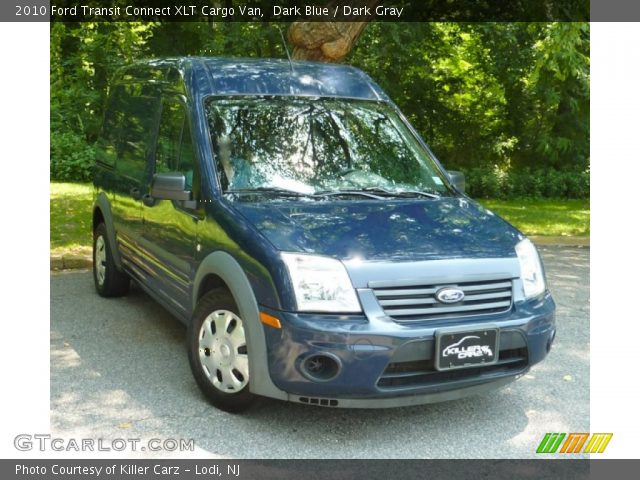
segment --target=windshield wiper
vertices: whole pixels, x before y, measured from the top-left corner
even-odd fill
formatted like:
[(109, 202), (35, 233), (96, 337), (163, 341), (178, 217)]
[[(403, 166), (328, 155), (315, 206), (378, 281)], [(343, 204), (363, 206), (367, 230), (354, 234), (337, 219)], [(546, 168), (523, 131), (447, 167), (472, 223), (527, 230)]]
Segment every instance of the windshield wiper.
[(270, 194), (282, 196), (301, 197), (314, 197), (314, 194), (306, 193), (301, 192), (277, 187), (257, 187), (255, 188), (247, 188), (227, 190), (223, 193), (228, 194), (247, 195), (256, 194)]
[(363, 190), (326, 190), (324, 191), (319, 191), (315, 192), (314, 197), (339, 196), (362, 196), (382, 201), (383, 197), (368, 192)]
[(314, 196), (339, 196), (354, 195), (363, 196), (379, 200), (390, 197), (404, 198), (420, 196), (435, 199), (441, 198), (436, 194), (426, 192), (409, 190), (395, 191), (377, 187), (369, 187), (361, 189), (337, 190), (316, 191)]
[(372, 192), (377, 194), (381, 194), (385, 196), (406, 197), (410, 197), (421, 196), (429, 198), (436, 199), (440, 198), (440, 195), (432, 193), (422, 191), (412, 190), (401, 190), (397, 191), (389, 190), (383, 188), (377, 187), (369, 187), (362, 189), (367, 192)]
[(258, 187), (254, 188), (246, 188), (230, 190), (225, 191), (225, 194), (247, 195), (258, 194), (270, 194), (278, 196), (317, 198), (332, 196), (360, 196), (378, 200), (382, 200), (386, 197), (393, 197), (404, 198), (420, 196), (436, 199), (441, 197), (439, 195), (427, 192), (408, 190), (394, 191), (376, 187), (369, 187), (361, 189), (329, 190), (319, 191), (312, 193), (307, 193), (276, 187)]

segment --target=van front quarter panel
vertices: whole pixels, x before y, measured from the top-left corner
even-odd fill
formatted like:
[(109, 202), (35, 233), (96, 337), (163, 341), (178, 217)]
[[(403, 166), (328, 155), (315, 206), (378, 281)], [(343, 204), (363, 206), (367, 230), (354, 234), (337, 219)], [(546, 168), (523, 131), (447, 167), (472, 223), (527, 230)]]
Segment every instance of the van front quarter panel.
[(111, 83), (94, 172), (94, 284), (100, 296), (124, 296), (133, 281), (187, 326), (188, 358), (193, 375), (205, 398), (217, 407), (234, 413), (247, 409), (258, 395), (317, 406), (374, 408), (406, 406), (449, 400), (498, 388), (522, 376), (549, 353), (556, 334), (555, 304), (547, 287), (543, 264), (534, 245), (517, 229), (464, 194), (460, 174), (455, 185), (431, 150), (381, 88), (364, 73), (350, 66), (288, 61), (189, 57), (142, 61), (119, 70)]
[(207, 255), (201, 262), (194, 279), (194, 291), (193, 304), (197, 303), (197, 294), (200, 290), (199, 288), (206, 280), (208, 276), (218, 277), (231, 292), (238, 306), (240, 315), (244, 322), (247, 341), (252, 347), (249, 351), (249, 365), (250, 371), (255, 372), (250, 387), (252, 392), (261, 395), (279, 399), (287, 399), (287, 394), (274, 386), (269, 375), (266, 348), (265, 333), (259, 318), (259, 311), (257, 302), (245, 271), (235, 259), (229, 253), (217, 251)]
[[(243, 270), (249, 281), (255, 296), (259, 304), (276, 309), (283, 309), (283, 304), (281, 300), (284, 289), (281, 273), (283, 266), (279, 259), (278, 252), (269, 241), (252, 226), (248, 221), (223, 199), (219, 197), (205, 205), (206, 219), (198, 224), (198, 243), (200, 247), (200, 254), (199, 259), (204, 259), (211, 252), (223, 251), (233, 257)], [(290, 308), (291, 303), (284, 303)]]

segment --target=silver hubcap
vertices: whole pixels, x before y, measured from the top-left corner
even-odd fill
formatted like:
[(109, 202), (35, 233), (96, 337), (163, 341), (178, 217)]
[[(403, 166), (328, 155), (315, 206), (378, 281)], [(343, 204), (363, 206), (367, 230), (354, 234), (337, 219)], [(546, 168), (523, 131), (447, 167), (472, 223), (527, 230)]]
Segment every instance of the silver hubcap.
[(242, 320), (233, 312), (226, 310), (217, 310), (210, 314), (204, 321), (200, 330), (199, 339), (199, 358), (204, 372), (215, 387), (226, 393), (233, 393), (242, 390), (247, 384), (249, 380), (249, 374), (247, 348), (245, 335)]
[(104, 239), (102, 236), (99, 236), (96, 241), (94, 263), (94, 269), (95, 267), (97, 281), (99, 285), (103, 285), (105, 279), (106, 269), (106, 247)]

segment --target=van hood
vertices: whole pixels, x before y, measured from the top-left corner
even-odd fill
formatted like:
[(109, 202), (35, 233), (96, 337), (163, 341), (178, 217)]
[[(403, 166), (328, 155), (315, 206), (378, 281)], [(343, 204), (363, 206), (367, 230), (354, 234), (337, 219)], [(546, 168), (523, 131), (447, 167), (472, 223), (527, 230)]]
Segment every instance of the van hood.
[(438, 199), (361, 201), (266, 201), (259, 203), (237, 202), (233, 205), (278, 249), (282, 251), (323, 255), (345, 260), (355, 259), (385, 261), (405, 261), (459, 258), (494, 258), (515, 257), (514, 247), (523, 236), (516, 229), (496, 215), (475, 202), (465, 198), (446, 197)]

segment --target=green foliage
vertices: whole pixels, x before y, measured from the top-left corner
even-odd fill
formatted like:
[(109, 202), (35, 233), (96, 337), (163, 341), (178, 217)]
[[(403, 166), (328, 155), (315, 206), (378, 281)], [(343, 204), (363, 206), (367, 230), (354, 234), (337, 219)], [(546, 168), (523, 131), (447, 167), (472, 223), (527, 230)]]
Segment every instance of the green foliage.
[(145, 46), (154, 24), (100, 22), (96, 23), (52, 23), (50, 36), (51, 126), (50, 153), (50, 177), (55, 180), (89, 181), (91, 177), (91, 169), (95, 159), (94, 144), (100, 131), (109, 77), (117, 67), (131, 61), (148, 51)]
[(495, 166), (493, 167), (476, 167), (466, 171), (467, 191), (471, 197), (480, 198), (494, 198), (501, 199), (516, 198), (520, 199), (527, 198), (553, 198), (557, 199), (564, 198), (585, 199), (589, 197), (590, 179), (588, 172), (578, 171), (532, 168), (526, 167), (509, 171), (505, 171)]
[[(372, 22), (364, 32), (345, 61), (366, 70), (399, 106), (448, 169), (464, 170), (468, 175), (469, 191), (478, 196), (546, 196), (551, 197), (588, 196), (589, 140), (589, 23), (406, 23)], [(59, 172), (80, 180), (87, 171), (77, 167), (91, 152), (90, 147), (81, 148), (79, 142), (92, 146), (99, 134), (109, 79), (118, 66), (146, 57), (190, 55), (261, 57), (286, 57), (278, 28), (286, 34), (287, 24), (222, 22), (156, 23), (55, 23), (51, 25), (51, 88), (52, 176), (59, 179)]]
[[(589, 160), (589, 25), (584, 23), (480, 23), (470, 24), (448, 23), (374, 23), (369, 25), (348, 60), (369, 72), (399, 106), (448, 168), (467, 170), (482, 168), (485, 172), (495, 165), (502, 171), (551, 168), (560, 171), (587, 172)], [(492, 195), (497, 180), (482, 176), (483, 184), (492, 190), (479, 190), (486, 196)]]
[(84, 137), (72, 131), (64, 131), (60, 133), (53, 132), (50, 139), (50, 176), (52, 180), (63, 181), (87, 181), (91, 180), (92, 168), (95, 161), (96, 152), (94, 146), (87, 143)]

